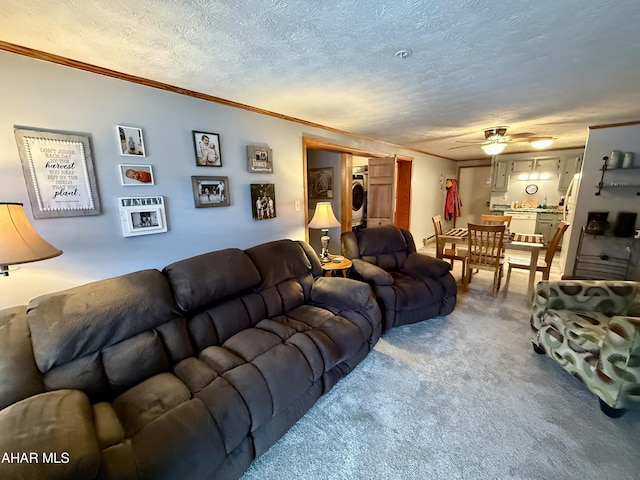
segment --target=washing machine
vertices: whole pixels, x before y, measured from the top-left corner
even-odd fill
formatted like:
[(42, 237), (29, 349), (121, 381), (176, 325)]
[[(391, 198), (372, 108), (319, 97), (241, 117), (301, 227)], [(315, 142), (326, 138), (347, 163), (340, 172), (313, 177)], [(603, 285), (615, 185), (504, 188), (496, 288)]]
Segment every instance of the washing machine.
[(352, 228), (362, 228), (366, 227), (366, 211), (367, 189), (367, 175), (366, 171), (356, 171), (355, 168), (352, 177)]

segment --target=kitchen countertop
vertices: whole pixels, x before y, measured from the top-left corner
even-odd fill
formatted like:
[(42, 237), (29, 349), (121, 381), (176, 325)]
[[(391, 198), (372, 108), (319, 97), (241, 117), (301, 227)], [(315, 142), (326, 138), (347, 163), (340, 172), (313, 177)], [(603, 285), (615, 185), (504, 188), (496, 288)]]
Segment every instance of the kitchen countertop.
[(523, 212), (548, 213), (555, 214), (563, 214), (563, 207), (543, 208), (515, 208), (499, 205), (495, 205), (489, 208), (491, 211), (502, 212), (508, 211)]

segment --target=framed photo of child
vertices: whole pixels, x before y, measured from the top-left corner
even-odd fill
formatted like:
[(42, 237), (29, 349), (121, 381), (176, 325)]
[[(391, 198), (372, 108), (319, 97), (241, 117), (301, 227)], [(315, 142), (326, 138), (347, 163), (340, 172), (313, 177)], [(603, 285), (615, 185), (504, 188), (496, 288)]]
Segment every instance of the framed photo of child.
[(120, 155), (125, 156), (131, 156), (144, 157), (146, 156), (144, 142), (141, 128), (136, 127), (117, 125), (116, 127), (118, 136)]
[(119, 167), (121, 185), (126, 186), (133, 186), (154, 185), (153, 171), (151, 165), (140, 165), (120, 164)]
[(196, 166), (203, 166), (222, 167), (222, 161), (219, 135), (217, 133), (197, 131), (192, 131), (193, 136)]

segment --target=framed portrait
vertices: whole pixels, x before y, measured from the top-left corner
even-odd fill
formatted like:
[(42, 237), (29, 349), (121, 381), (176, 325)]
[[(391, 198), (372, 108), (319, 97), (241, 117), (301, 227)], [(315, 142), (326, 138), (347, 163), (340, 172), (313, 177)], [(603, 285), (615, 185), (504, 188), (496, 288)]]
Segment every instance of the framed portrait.
[(101, 214), (91, 147), (88, 135), (67, 132), (22, 128), (16, 128), (14, 130), (29, 198), (34, 218), (45, 218), (96, 215)]
[(218, 134), (210, 132), (192, 131), (193, 136), (196, 166), (206, 166), (221, 167), (222, 163), (220, 143), (220, 139)]
[(195, 207), (202, 208), (228, 206), (230, 205), (228, 177), (204, 176), (191, 176)]
[(248, 145), (247, 147), (248, 163), (248, 171), (251, 173), (273, 173), (273, 166), (272, 151), (269, 147), (264, 147)]
[(310, 199), (332, 199), (334, 196), (334, 171), (333, 167), (326, 167), (322, 168), (310, 168), (307, 173), (308, 183), (308, 193)]
[(118, 143), (121, 156), (129, 156), (144, 157), (146, 156), (142, 130), (136, 127), (116, 125), (116, 127), (118, 138)]
[(275, 185), (270, 183), (266, 184), (250, 184), (252, 207), (252, 215), (254, 220), (264, 220), (274, 218), (276, 217), (276, 208)]
[(146, 197), (118, 197), (118, 204), (123, 234), (124, 237), (137, 236), (167, 232), (167, 227), (164, 200), (163, 196), (148, 196)]
[(118, 164), (121, 182), (121, 185), (127, 186), (155, 185), (154, 181), (152, 167), (151, 165), (140, 165)]

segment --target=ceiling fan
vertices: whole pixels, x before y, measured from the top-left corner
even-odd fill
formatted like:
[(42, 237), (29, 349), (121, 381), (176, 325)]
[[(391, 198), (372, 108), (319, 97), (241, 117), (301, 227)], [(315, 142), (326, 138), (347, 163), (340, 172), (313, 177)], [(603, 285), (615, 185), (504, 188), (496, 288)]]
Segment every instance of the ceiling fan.
[(540, 149), (550, 146), (553, 142), (555, 138), (548, 136), (538, 136), (533, 133), (528, 132), (506, 135), (507, 127), (501, 126), (488, 128), (484, 130), (485, 141), (480, 141), (466, 142), (460, 141), (460, 143), (467, 143), (467, 145), (448, 148), (451, 150), (475, 145), (479, 145), (487, 155), (499, 155), (509, 143), (517, 143), (526, 142), (530, 143), (533, 148)]

